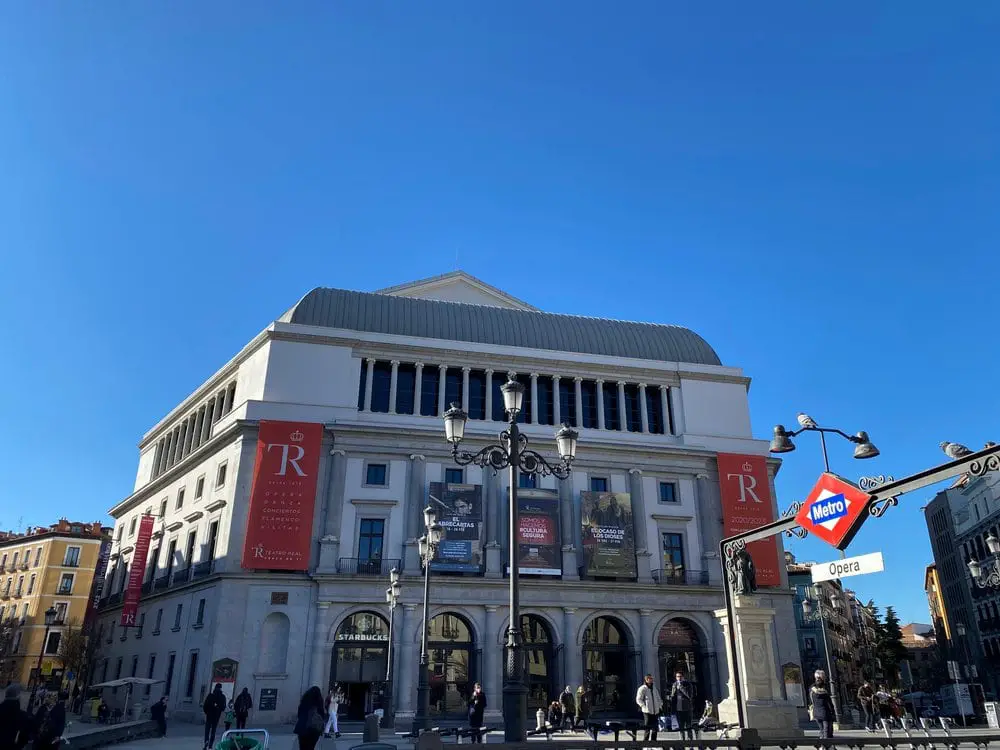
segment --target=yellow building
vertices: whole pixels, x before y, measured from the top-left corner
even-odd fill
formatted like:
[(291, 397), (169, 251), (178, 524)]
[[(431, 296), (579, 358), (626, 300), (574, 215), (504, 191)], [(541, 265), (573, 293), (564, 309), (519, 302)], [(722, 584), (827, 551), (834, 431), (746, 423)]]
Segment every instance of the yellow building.
[[(0, 533), (0, 685), (12, 680), (27, 688), (31, 685), (41, 656), (43, 677), (52, 683), (66, 676), (67, 665), (62, 662), (63, 640), (69, 631), (83, 629), (93, 598), (93, 583), (104, 543), (109, 542), (108, 531), (98, 523), (77, 523), (63, 519), (51, 526), (30, 529), (24, 534)], [(45, 612), (51, 609), (55, 616), (46, 638)]]

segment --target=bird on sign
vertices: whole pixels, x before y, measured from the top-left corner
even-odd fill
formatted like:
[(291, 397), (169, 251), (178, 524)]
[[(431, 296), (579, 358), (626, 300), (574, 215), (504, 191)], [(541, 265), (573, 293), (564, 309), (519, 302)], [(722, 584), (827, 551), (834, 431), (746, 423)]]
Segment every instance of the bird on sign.
[(945, 454), (950, 458), (957, 459), (971, 454), (972, 452), (969, 448), (961, 444), (944, 441), (940, 443), (940, 447)]
[(818, 426), (815, 420), (807, 414), (800, 412), (797, 416), (797, 420), (799, 425), (803, 428), (817, 428)]

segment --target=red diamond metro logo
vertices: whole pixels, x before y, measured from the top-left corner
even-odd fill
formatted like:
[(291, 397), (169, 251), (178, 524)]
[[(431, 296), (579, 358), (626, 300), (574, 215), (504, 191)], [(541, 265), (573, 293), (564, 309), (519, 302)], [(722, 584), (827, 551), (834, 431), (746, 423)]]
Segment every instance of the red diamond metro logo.
[(827, 472), (822, 474), (806, 499), (795, 520), (804, 529), (839, 550), (845, 549), (853, 539), (868, 515), (867, 510), (871, 495), (864, 492), (852, 483), (831, 473)]

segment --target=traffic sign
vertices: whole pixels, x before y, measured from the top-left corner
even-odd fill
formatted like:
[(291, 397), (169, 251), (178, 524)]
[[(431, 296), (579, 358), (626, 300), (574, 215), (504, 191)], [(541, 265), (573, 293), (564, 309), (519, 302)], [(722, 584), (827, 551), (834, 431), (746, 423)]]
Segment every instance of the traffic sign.
[(867, 508), (871, 496), (853, 484), (829, 472), (824, 472), (807, 497), (795, 520), (802, 528), (836, 548), (842, 550), (846, 548), (857, 532), (867, 516)]
[(884, 571), (884, 561), (881, 551), (869, 554), (848, 558), (840, 559), (824, 563), (813, 564), (811, 568), (812, 580), (818, 582), (871, 573)]

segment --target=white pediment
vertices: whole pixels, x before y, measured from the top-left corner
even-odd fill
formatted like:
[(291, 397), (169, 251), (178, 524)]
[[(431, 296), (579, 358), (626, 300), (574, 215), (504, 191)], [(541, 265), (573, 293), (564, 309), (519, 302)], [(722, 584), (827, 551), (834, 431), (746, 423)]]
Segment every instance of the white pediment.
[(537, 312), (536, 308), (462, 271), (455, 271), (449, 273), (380, 290), (377, 293), (403, 297), (461, 303)]

